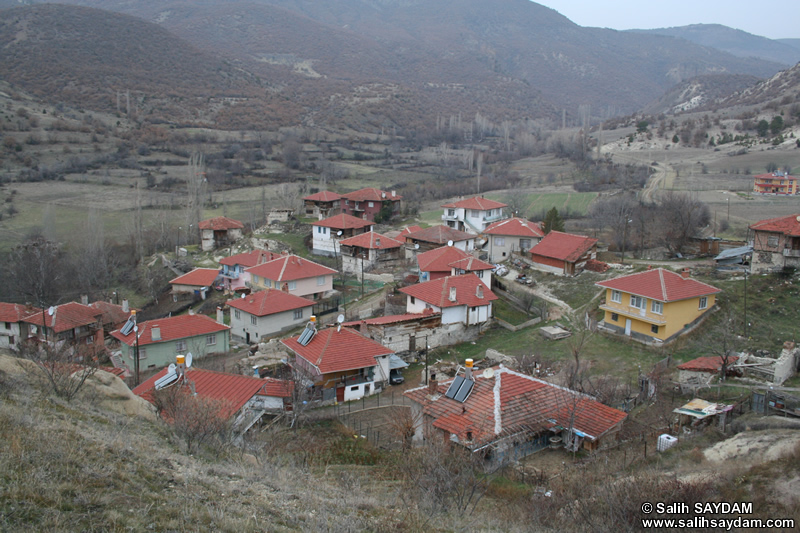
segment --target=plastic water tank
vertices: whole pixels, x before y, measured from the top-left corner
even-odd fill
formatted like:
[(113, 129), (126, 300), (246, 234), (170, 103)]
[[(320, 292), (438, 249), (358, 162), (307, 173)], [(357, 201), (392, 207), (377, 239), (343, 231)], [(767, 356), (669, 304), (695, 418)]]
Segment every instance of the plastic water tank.
[(657, 444), (657, 451), (662, 452), (668, 449), (677, 444), (678, 440), (677, 438), (667, 434), (663, 434), (659, 436)]

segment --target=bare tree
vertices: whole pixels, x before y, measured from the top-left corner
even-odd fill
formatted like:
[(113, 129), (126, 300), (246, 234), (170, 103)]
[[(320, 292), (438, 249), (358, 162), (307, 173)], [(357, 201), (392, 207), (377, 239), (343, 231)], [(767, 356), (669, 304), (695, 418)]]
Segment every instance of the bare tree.
[(206, 194), (207, 184), (205, 169), (204, 156), (200, 153), (194, 153), (189, 160), (187, 170), (187, 194), (185, 208), (185, 226), (187, 229), (187, 241), (192, 242), (194, 236), (188, 228), (198, 229), (198, 224), (202, 219), (203, 205)]
[(706, 329), (705, 333), (697, 339), (696, 344), (698, 350), (718, 357), (721, 363), (720, 374), (720, 381), (725, 381), (733, 358), (744, 349), (745, 340), (736, 333), (742, 330), (741, 323), (730, 308), (721, 316), (713, 327)]
[(632, 195), (623, 194), (619, 194), (593, 203), (589, 215), (598, 227), (603, 228), (609, 228), (612, 234), (611, 239), (619, 250), (625, 247), (626, 242), (630, 237), (630, 228), (637, 205), (635, 200)]
[(596, 330), (596, 323), (587, 313), (579, 314), (577, 313), (569, 317), (569, 328), (572, 334), (566, 339), (566, 343), (570, 352), (572, 358), (566, 369), (565, 384), (569, 389), (583, 391), (583, 383), (587, 376), (588, 366), (586, 362), (582, 360), (583, 353), (588, 345), (591, 338)]
[(60, 244), (46, 239), (40, 235), (34, 235), (15, 248), (11, 255), (9, 279), (13, 279), (17, 291), (22, 300), (44, 307), (58, 302), (67, 270), (66, 263)]
[(153, 392), (153, 400), (159, 416), (169, 424), (177, 437), (184, 441), (188, 453), (195, 453), (203, 443), (224, 444), (230, 440), (232, 429), (231, 418), (232, 414), (230, 404), (224, 401), (193, 394), (189, 383), (183, 383)]
[(75, 345), (62, 341), (50, 343), (22, 342), (19, 348), (19, 356), (36, 364), (22, 366), (26, 371), (41, 378), (46, 388), (59, 397), (70, 402), (82, 389), (87, 379), (97, 371), (98, 367), (97, 348), (92, 345)]
[(709, 224), (711, 220), (711, 215), (707, 204), (691, 198), (689, 194), (669, 191), (662, 196), (660, 204), (657, 209), (657, 219), (660, 227), (661, 243), (674, 253), (681, 253), (692, 237), (696, 236), (701, 229)]

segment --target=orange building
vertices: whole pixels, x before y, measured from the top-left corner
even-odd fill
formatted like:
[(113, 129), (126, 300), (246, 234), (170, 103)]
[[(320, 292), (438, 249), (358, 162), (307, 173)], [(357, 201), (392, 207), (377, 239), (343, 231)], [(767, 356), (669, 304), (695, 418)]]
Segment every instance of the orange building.
[(774, 171), (776, 172), (757, 175), (754, 179), (754, 192), (762, 194), (793, 195), (798, 193), (797, 182), (797, 178), (793, 177), (782, 171)]

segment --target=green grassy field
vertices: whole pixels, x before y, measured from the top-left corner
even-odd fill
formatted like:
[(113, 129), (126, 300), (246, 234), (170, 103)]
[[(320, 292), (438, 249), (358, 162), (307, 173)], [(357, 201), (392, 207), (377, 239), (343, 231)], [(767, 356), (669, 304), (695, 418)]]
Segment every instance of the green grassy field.
[[(577, 215), (585, 215), (588, 211), (589, 206), (593, 200), (597, 197), (597, 193), (557, 192), (559, 193), (533, 193), (522, 196), (519, 201), (523, 208), (522, 216), (527, 217), (536, 215), (540, 213), (545, 212), (555, 206), (561, 214), (568, 212)], [(500, 201), (508, 198), (508, 194), (488, 194), (487, 197)]]

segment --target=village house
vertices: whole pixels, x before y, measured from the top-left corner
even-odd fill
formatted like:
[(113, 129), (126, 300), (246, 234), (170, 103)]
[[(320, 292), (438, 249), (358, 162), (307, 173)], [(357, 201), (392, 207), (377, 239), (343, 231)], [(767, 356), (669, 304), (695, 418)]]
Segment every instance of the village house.
[(488, 246), (489, 262), (496, 263), (510, 259), (513, 253), (527, 252), (539, 243), (544, 236), (540, 226), (523, 218), (514, 217), (493, 223), (485, 229), (483, 233), (488, 236)]
[(72, 302), (48, 308), (42, 312), (34, 313), (21, 319), (27, 325), (28, 335), (50, 342), (63, 341), (76, 345), (89, 346), (99, 350), (104, 349), (104, 334), (102, 324), (102, 312), (90, 306)]
[(479, 196), (473, 197), (442, 205), (444, 212), (442, 219), (447, 226), (454, 229), (471, 233), (477, 235), (482, 234), (489, 225), (503, 218), (503, 209), (508, 205)]
[(207, 294), (213, 287), (215, 282), (220, 275), (220, 270), (211, 268), (196, 268), (186, 274), (177, 277), (169, 281), (172, 288), (173, 299), (177, 300), (180, 297), (190, 297), (205, 299)]
[(782, 171), (775, 171), (775, 172), (757, 175), (754, 178), (754, 185), (753, 192), (757, 194), (782, 195), (791, 195), (798, 194), (797, 178), (793, 177)]
[(231, 291), (241, 290), (248, 287), (248, 282), (250, 282), (250, 275), (247, 269), (280, 257), (282, 255), (266, 250), (257, 249), (252, 251), (233, 255), (224, 258), (219, 262), (222, 269), (221, 274), (225, 289)]
[(459, 323), (466, 326), (483, 325), (492, 318), (492, 302), (499, 298), (473, 273), (463, 275), (450, 276), (398, 289), (407, 296), (407, 313), (422, 313), (429, 310), (435, 313), (441, 313), (443, 325)]
[(401, 210), (401, 206), (402, 196), (397, 195), (395, 191), (388, 192), (373, 188), (366, 188), (344, 194), (340, 200), (341, 212), (359, 218), (370, 221), (386, 222), (390, 218), (399, 214)]
[(338, 326), (316, 330), (312, 321), (301, 335), (282, 340), (283, 344), (295, 355), (293, 366), (314, 383), (314, 396), (324, 401), (345, 401), (356, 400), (380, 391), (388, 384), (390, 373), (390, 357), (394, 352), (390, 349), (364, 336), (350, 328)]
[(220, 323), (207, 316), (198, 314), (189, 314), (147, 321), (137, 324), (138, 332), (126, 327), (112, 332), (111, 336), (120, 342), (121, 358), (117, 358), (115, 365), (121, 364), (128, 370), (135, 368), (134, 354), (138, 346), (140, 370), (165, 366), (175, 361), (176, 354), (186, 354), (190, 352), (196, 357), (202, 357), (214, 353), (224, 353), (230, 350), (230, 327)]
[(749, 234), (748, 241), (753, 250), (751, 262), (751, 271), (756, 272), (780, 270), (786, 267), (800, 267), (800, 214), (764, 220), (749, 226)]
[(639, 341), (664, 343), (672, 341), (680, 335), (689, 331), (697, 324), (702, 321), (715, 306), (715, 297), (722, 290), (690, 278), (688, 269), (683, 270), (680, 274), (660, 268), (618, 277), (595, 284), (606, 289), (605, 302), (599, 308), (605, 311), (604, 319), (599, 326), (614, 333), (623, 334)]
[(344, 323), (343, 326), (357, 328), (360, 333), (390, 349), (397, 353), (424, 351), (431, 342), (436, 346), (442, 346), (438, 339), (436, 330), (441, 326), (441, 315), (428, 310), (422, 313), (410, 313), (371, 318)]
[(229, 245), (242, 238), (244, 226), (242, 222), (223, 216), (201, 221), (198, 225), (201, 235), (201, 250), (208, 251)]
[(564, 276), (576, 276), (584, 270), (587, 262), (591, 260), (596, 260), (597, 248), (597, 239), (555, 231), (551, 231), (541, 239), (541, 241), (530, 249), (530, 260), (534, 269)]
[(10, 303), (0, 302), (0, 348), (15, 348), (18, 343), (28, 337), (28, 323), (23, 321), (24, 318), (33, 314), (37, 314), (41, 316), (42, 310), (31, 306)]
[(237, 337), (244, 339), (246, 343), (257, 342), (263, 338), (304, 324), (313, 313), (313, 301), (276, 289), (264, 289), (237, 299), (228, 300), (227, 305), (231, 308), (230, 315), (231, 334)]
[(439, 225), (404, 234), (406, 246), (406, 259), (415, 259), (418, 253), (423, 253), (444, 246), (452, 246), (466, 252), (472, 252), (475, 248), (475, 235), (454, 229), (444, 225)]
[(306, 259), (293, 255), (283, 255), (274, 260), (247, 269), (251, 279), (250, 284), (254, 291), (272, 288), (282, 290), (296, 296), (320, 299), (327, 293), (333, 290), (333, 276), (336, 270)]
[[(263, 379), (254, 377), (220, 372), (193, 367), (184, 369), (182, 375), (175, 373), (174, 379), (166, 378), (167, 384), (163, 385), (169, 370), (165, 368), (133, 389), (133, 393), (143, 398), (154, 405), (158, 404), (155, 397), (156, 391), (174, 388), (185, 394), (219, 402), (221, 416), (232, 421), (233, 430), (239, 433), (244, 433), (265, 415), (279, 415), (291, 406), (293, 382), (269, 378)], [(172, 413), (164, 413), (168, 420)]]
[(100, 322), (105, 335), (110, 334), (113, 330), (118, 329), (127, 321), (131, 314), (131, 310), (127, 300), (123, 300), (122, 305), (118, 305), (100, 300), (87, 305), (97, 310), (100, 314)]
[(726, 376), (730, 376), (735, 375), (736, 371), (733, 365), (739, 360), (739, 356), (730, 355), (725, 362), (722, 356), (709, 356), (699, 357), (678, 365), (678, 380), (681, 386), (695, 388), (708, 385), (713, 381), (721, 377), (723, 365), (726, 365)]
[(339, 242), (342, 265), (342, 271), (348, 273), (355, 273), (360, 279), (360, 273), (375, 268), (391, 268), (405, 264), (404, 243), (400, 241), (378, 233), (372, 231), (342, 240)]
[(322, 191), (303, 198), (305, 214), (308, 217), (315, 217), (319, 220), (325, 219), (340, 213), (342, 196), (331, 191)]
[(369, 221), (354, 217), (351, 215), (342, 213), (319, 221), (312, 224), (312, 254), (332, 257), (340, 254), (339, 242), (344, 239), (350, 238), (373, 230), (373, 223)]
[(581, 448), (591, 451), (615, 443), (627, 413), (601, 404), (591, 397), (500, 366), (472, 372), (469, 359), (466, 375), (442, 382), (431, 379), (427, 386), (412, 389), (403, 393), (412, 403), (412, 418), (415, 422), (413, 442), (436, 441), (462, 446), (472, 452), (481, 454), (492, 467), (498, 467), (555, 444), (574, 450)]
[(450, 276), (473, 273), (490, 289), (491, 283), (491, 271), (495, 266), (478, 259), (471, 254), (452, 246), (443, 246), (426, 252), (417, 254), (417, 262), (419, 270), (419, 281), (424, 282)]

